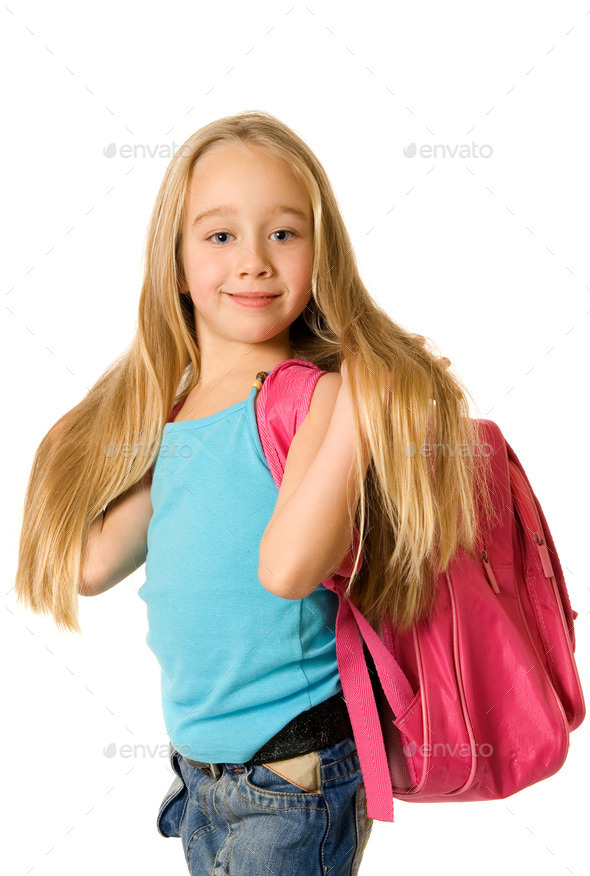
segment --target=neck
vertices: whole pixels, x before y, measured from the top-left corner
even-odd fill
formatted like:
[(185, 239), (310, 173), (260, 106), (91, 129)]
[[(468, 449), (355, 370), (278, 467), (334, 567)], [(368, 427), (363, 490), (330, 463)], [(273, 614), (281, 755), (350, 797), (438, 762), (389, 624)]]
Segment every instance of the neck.
[(252, 345), (244, 351), (230, 351), (228, 355), (207, 355), (201, 350), (200, 370), (197, 382), (200, 389), (204, 392), (216, 386), (225, 387), (250, 384), (255, 378), (257, 373), (261, 371), (271, 371), (279, 364), (287, 359), (294, 358), (292, 349), (288, 343), (275, 345), (259, 344)]

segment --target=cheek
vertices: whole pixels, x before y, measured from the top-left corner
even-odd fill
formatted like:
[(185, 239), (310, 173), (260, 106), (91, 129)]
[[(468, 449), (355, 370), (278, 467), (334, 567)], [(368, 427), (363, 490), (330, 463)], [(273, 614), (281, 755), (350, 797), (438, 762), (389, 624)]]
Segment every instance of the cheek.
[(310, 255), (310, 258), (302, 261), (299, 268), (299, 279), (301, 284), (307, 288), (311, 282), (313, 270), (313, 259)]
[(313, 250), (298, 253), (294, 258), (291, 264), (291, 269), (299, 278), (304, 279), (311, 275), (313, 263)]
[(219, 260), (193, 257), (192, 259), (189, 258), (186, 268), (186, 272), (187, 280), (191, 289), (198, 293), (203, 294), (216, 289), (222, 284), (224, 273)]

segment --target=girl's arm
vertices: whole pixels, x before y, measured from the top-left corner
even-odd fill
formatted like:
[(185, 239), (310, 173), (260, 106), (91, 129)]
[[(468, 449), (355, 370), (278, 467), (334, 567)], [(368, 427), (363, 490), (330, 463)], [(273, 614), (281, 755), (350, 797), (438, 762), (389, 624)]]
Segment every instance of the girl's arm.
[[(340, 373), (327, 373), (317, 381), (307, 416), (297, 431), (289, 449), (283, 478), (274, 511), (261, 540), (259, 552), (259, 580), (268, 591), (287, 599), (299, 599), (306, 596), (339, 567), (352, 543), (352, 524), (359, 496), (353, 494), (352, 479), (355, 445), (352, 403), (346, 379), (343, 383)], [(370, 461), (370, 454), (363, 443), (364, 474)]]
[(151, 478), (149, 470), (141, 481), (111, 503), (103, 513), (91, 523), (88, 532), (84, 556), (83, 579), (78, 589), (81, 595), (89, 596), (101, 594), (123, 580), (144, 563), (147, 556), (147, 530), (153, 512), (150, 495)]

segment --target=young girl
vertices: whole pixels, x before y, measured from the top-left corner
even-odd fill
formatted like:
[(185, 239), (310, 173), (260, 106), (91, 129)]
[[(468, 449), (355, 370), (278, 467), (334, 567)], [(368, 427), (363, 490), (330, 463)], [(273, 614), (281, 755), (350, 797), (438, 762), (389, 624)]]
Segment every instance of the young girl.
[[(324, 170), (307, 145), (281, 121), (263, 112), (244, 112), (209, 123), (186, 141), (169, 165), (150, 220), (137, 332), (130, 348), (102, 375), (85, 398), (56, 423), (38, 447), (26, 495), (16, 585), (19, 599), (36, 612), (51, 612), (58, 626), (79, 633), (77, 596), (104, 593), (146, 562), (145, 581), (139, 592), (148, 607), (148, 643), (162, 667), (162, 701), (175, 779), (160, 806), (156, 826), (164, 837), (180, 837), (190, 873), (279, 874), (356, 874), (373, 823), (366, 816), (364, 785), (337, 669), (334, 628), (338, 597), (320, 583), (336, 573), (350, 579), (347, 593), (374, 626), (388, 614), (404, 630), (433, 607), (433, 570), (445, 568), (459, 544), (473, 551), (476, 523), (475, 507), (485, 455), (417, 453), (427, 442), (471, 446), (474, 440), (465, 391), (442, 360), (380, 310), (361, 281), (338, 206)], [(275, 399), (296, 397), (296, 405), (276, 402), (265, 418), (282, 417), (293, 433), (281, 488), (276, 490), (255, 425), (261, 388), (268, 379)]]

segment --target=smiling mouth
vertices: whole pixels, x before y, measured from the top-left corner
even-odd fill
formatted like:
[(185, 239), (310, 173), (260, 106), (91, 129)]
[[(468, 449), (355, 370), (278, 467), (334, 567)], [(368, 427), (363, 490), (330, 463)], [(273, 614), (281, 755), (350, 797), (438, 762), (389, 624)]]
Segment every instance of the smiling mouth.
[(237, 297), (247, 299), (252, 299), (256, 300), (279, 297), (278, 294), (248, 293), (224, 293), (233, 297)]
[(259, 309), (262, 310), (267, 307), (275, 300), (279, 297), (279, 295), (250, 293), (223, 293), (228, 295), (236, 305), (243, 308), (253, 310)]

